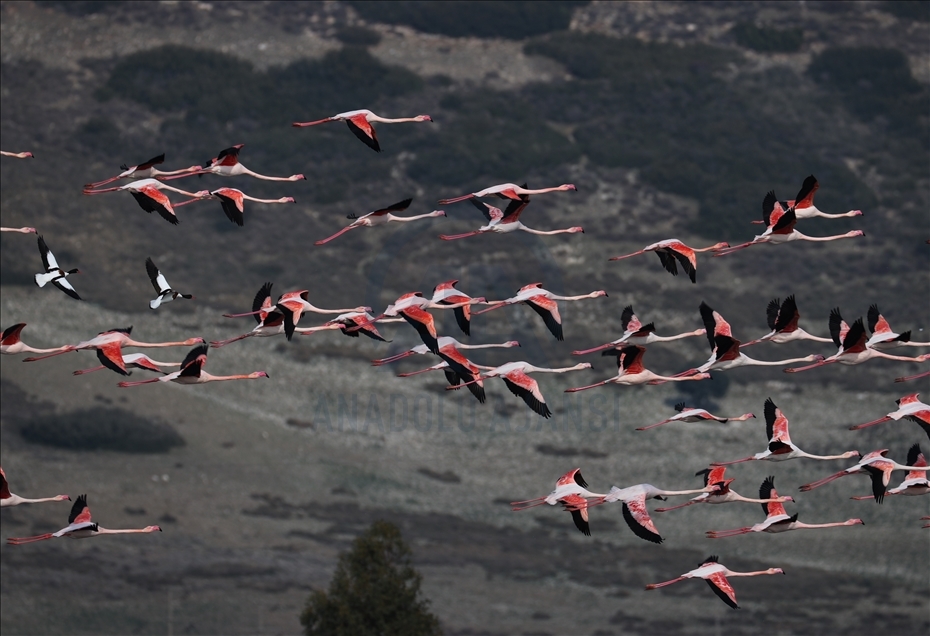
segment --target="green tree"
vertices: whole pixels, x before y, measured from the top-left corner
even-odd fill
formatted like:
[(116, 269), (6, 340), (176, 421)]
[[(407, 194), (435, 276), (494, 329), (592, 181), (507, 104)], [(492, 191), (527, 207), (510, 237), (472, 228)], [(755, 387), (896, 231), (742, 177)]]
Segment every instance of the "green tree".
[(351, 549), (342, 553), (328, 591), (314, 590), (310, 595), (300, 618), (308, 636), (324, 635), (331, 636), (401, 635), (412, 636), (441, 634), (439, 619), (428, 611), (429, 600), (419, 598), (422, 576), (410, 565), (411, 551), (403, 540), (399, 527), (379, 519), (354, 541)]

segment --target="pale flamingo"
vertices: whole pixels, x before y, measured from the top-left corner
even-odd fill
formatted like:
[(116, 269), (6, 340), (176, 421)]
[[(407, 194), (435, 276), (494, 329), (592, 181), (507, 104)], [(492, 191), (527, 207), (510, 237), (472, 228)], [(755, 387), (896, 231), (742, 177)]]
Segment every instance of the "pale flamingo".
[(847, 451), (839, 455), (822, 456), (809, 454), (802, 450), (792, 443), (789, 432), (789, 421), (783, 413), (769, 397), (764, 404), (764, 414), (766, 422), (766, 434), (769, 441), (766, 450), (749, 457), (726, 462), (713, 462), (713, 466), (723, 466), (755, 460), (776, 461), (783, 461), (800, 458), (823, 460), (845, 459), (852, 457), (859, 457), (860, 453), (856, 450)]
[[(922, 496), (930, 493), (930, 482), (925, 471), (914, 470), (907, 473), (904, 479), (898, 486), (885, 491), (884, 495)], [(907, 458), (907, 464), (919, 468), (926, 467), (928, 463), (920, 448), (919, 444), (915, 444), (909, 450)], [(850, 498), (856, 500), (863, 500), (877, 497), (874, 493), (868, 496), (855, 496)], [(873, 489), (876, 483), (873, 479)]]
[(59, 531), (30, 537), (8, 538), (7, 543), (13, 545), (21, 545), (55, 538), (66, 537), (74, 539), (88, 538), (106, 535), (161, 532), (161, 528), (156, 525), (149, 526), (139, 529), (105, 529), (92, 521), (90, 511), (87, 506), (86, 495), (80, 495), (74, 503), (69, 516), (69, 525)]
[(65, 500), (71, 501), (69, 495), (58, 495), (46, 498), (32, 499), (24, 498), (18, 495), (11, 493), (5, 473), (0, 466), (0, 507), (5, 507), (36, 503), (64, 501)]
[(481, 370), (491, 370), (495, 367), (477, 365), (468, 359), (452, 344), (447, 344), (439, 348), (439, 355), (443, 361), (425, 369), (398, 374), (398, 377), (409, 377), (436, 370), (443, 370), (449, 386), (448, 388), (460, 388), (460, 385), (465, 386), (482, 405), (486, 402), (483, 378), (479, 375)]
[(712, 467), (696, 472), (695, 476), (702, 475), (705, 486), (718, 486), (714, 492), (705, 492), (685, 503), (667, 508), (656, 508), (655, 512), (665, 512), (682, 508), (701, 503), (712, 504), (718, 504), (736, 502), (767, 504), (773, 501), (781, 503), (789, 501), (794, 502), (793, 498), (789, 496), (780, 496), (774, 499), (757, 499), (744, 497), (729, 488), (734, 479), (724, 477), (726, 468), (722, 466), (710, 466)]
[(121, 179), (143, 179), (164, 177), (182, 174), (187, 174), (200, 170), (200, 165), (173, 171), (162, 171), (154, 167), (161, 164), (165, 161), (165, 153), (134, 166), (128, 166), (126, 163), (120, 166), (121, 173), (113, 177), (94, 183), (85, 184), (84, 189), (88, 190), (95, 189)]
[(296, 122), (291, 125), (295, 127), (307, 127), (335, 121), (345, 121), (349, 129), (358, 139), (377, 152), (382, 152), (374, 127), (370, 124), (378, 123), (432, 122), (430, 115), (420, 115), (408, 118), (398, 118), (392, 119), (381, 117), (366, 109), (361, 109), (337, 114), (320, 120), (305, 122)]
[(25, 344), (21, 340), (21, 332), (28, 325), (25, 323), (18, 323), (4, 330), (0, 339), (0, 353), (5, 355), (23, 353), (49, 353), (62, 352), (68, 348), (67, 345), (60, 347), (45, 349), (37, 349)]
[(839, 308), (834, 308), (830, 315), (830, 330), (835, 344), (839, 347), (839, 351), (834, 355), (807, 366), (784, 369), (785, 373), (794, 373), (838, 362), (847, 365), (856, 365), (875, 358), (882, 358), (891, 360), (922, 363), (930, 358), (930, 353), (915, 357), (895, 356), (867, 346), (866, 331), (861, 317), (850, 326), (842, 320)]
[(807, 492), (845, 476), (858, 473), (868, 474), (872, 483), (873, 494), (877, 503), (881, 503), (886, 489), (890, 481), (891, 473), (896, 470), (903, 470), (909, 473), (916, 472), (926, 472), (930, 467), (926, 466), (919, 466), (903, 465), (887, 458), (888, 449), (879, 449), (864, 456), (857, 464), (837, 473), (808, 484), (803, 485), (798, 489), (803, 492)]
[(697, 569), (688, 572), (674, 579), (659, 583), (646, 585), (645, 590), (651, 590), (671, 585), (686, 579), (699, 578), (704, 579), (715, 594), (726, 604), (734, 609), (738, 609), (735, 591), (726, 577), (749, 577), (763, 575), (786, 574), (781, 568), (771, 568), (762, 571), (744, 572), (735, 572), (718, 563), (718, 557), (714, 555), (705, 559)]
[(30, 234), (37, 233), (36, 229), (32, 227), (24, 227), (14, 228), (4, 227), (0, 227), (0, 232), (10, 232), (17, 233)]
[(557, 301), (574, 301), (607, 296), (606, 292), (602, 290), (595, 291), (588, 294), (573, 296), (560, 296), (542, 288), (542, 283), (532, 283), (521, 288), (516, 296), (500, 301), (489, 302), (490, 307), (474, 313), (475, 316), (506, 306), (523, 302), (543, 318), (545, 325), (556, 339), (560, 341), (564, 340), (561, 317), (559, 311)]
[[(440, 283), (434, 288), (431, 302), (441, 304), (455, 304), (470, 303), (474, 301), (472, 297), (455, 288), (459, 280), (451, 280)], [(454, 309), (455, 318), (458, 325), (462, 332), (466, 335), (470, 335), (471, 308), (471, 304), (465, 304)], [(492, 304), (484, 302), (476, 304)]]
[(641, 431), (648, 430), (672, 422), (686, 422), (690, 423), (699, 422), (709, 422), (713, 421), (723, 423), (730, 421), (743, 421), (757, 417), (752, 413), (746, 413), (737, 417), (724, 417), (716, 416), (703, 409), (697, 408), (687, 407), (684, 402), (680, 402), (674, 407), (678, 414), (657, 423), (635, 429)]
[(900, 334), (893, 332), (888, 322), (882, 315), (877, 304), (872, 304), (869, 309), (867, 315), (869, 331), (873, 334), (866, 343), (867, 347), (881, 350), (885, 350), (903, 346), (920, 347), (930, 347), (930, 342), (914, 342), (910, 341), (911, 331), (907, 331)]
[[(538, 372), (543, 373), (562, 373), (591, 368), (590, 363), (580, 363), (571, 367), (559, 368), (549, 368), (537, 367), (523, 361), (517, 361), (504, 364), (491, 370), (482, 372), (479, 378), (484, 379), (495, 377), (500, 377), (511, 392), (522, 399), (530, 409), (545, 418), (551, 417), (551, 412), (547, 405), (537, 382), (527, 374)], [(447, 387), (455, 389), (459, 387)]]
[(429, 213), (405, 217), (395, 216), (392, 212), (407, 210), (413, 199), (407, 199), (387, 207), (359, 216), (352, 214), (346, 216), (354, 221), (336, 233), (324, 239), (318, 240), (314, 244), (318, 246), (323, 245), (351, 230), (360, 227), (373, 227), (392, 222), (409, 222), (426, 218), (432, 218), (445, 216), (445, 212), (441, 210), (435, 210)]
[(56, 352), (37, 357), (25, 358), (23, 362), (34, 362), (73, 351), (94, 349), (101, 364), (114, 371), (123, 375), (128, 375), (121, 352), (122, 347), (156, 348), (182, 346), (188, 346), (205, 342), (202, 338), (191, 338), (184, 341), (174, 342), (150, 343), (136, 341), (131, 338), (132, 326), (124, 329), (117, 329), (101, 332), (92, 339), (73, 345), (69, 345)]
[(930, 371), (926, 371), (921, 373), (909, 376), (899, 377), (895, 379), (896, 383), (909, 381), (911, 380), (918, 379), (930, 376)]
[(480, 198), (493, 195), (503, 199), (509, 199), (517, 201), (521, 201), (521, 196), (528, 195), (541, 194), (559, 191), (574, 191), (578, 189), (572, 184), (564, 184), (554, 187), (539, 189), (528, 189), (512, 183), (505, 183), (486, 188), (480, 191), (448, 199), (440, 199), (439, 204), (446, 205), (474, 198)]
[(676, 260), (680, 263), (682, 268), (688, 275), (692, 283), (696, 283), (697, 253), (712, 251), (718, 251), (729, 247), (729, 243), (721, 242), (705, 248), (691, 248), (677, 239), (666, 239), (647, 246), (641, 250), (630, 254), (609, 258), (608, 261), (618, 261), (652, 251), (656, 253), (665, 269), (674, 276), (678, 276), (678, 268)]
[(351, 312), (368, 312), (372, 308), (360, 306), (354, 308), (332, 309), (320, 309), (309, 302), (309, 290), (299, 290), (285, 293), (280, 296), (276, 304), (276, 308), (284, 317), (285, 335), (289, 341), (292, 337), (298, 322), (305, 311), (321, 314), (335, 315)]
[(271, 303), (271, 290), (274, 284), (266, 281), (254, 297), (252, 305), (252, 311), (242, 314), (223, 314), (224, 317), (238, 317), (252, 315), (258, 324), (253, 330), (243, 335), (220, 341), (211, 341), (211, 347), (218, 348), (239, 340), (254, 336), (265, 337), (272, 336), (284, 333), (284, 314)]
[(612, 348), (621, 348), (625, 345), (639, 345), (643, 346), (657, 342), (667, 342), (705, 334), (706, 329), (700, 329), (671, 336), (664, 337), (656, 335), (654, 323), (642, 324), (639, 318), (634, 313), (632, 305), (628, 305), (621, 313), (621, 325), (624, 330), (623, 335), (618, 339), (591, 349), (573, 351), (571, 355), (583, 355)]
[(95, 195), (108, 192), (127, 191), (132, 195), (143, 210), (149, 213), (157, 212), (163, 219), (176, 226), (179, 222), (170, 199), (160, 190), (167, 190), (179, 193), (194, 199), (200, 199), (209, 195), (208, 191), (191, 192), (170, 186), (156, 179), (142, 179), (122, 186), (95, 190), (83, 190), (84, 195)]
[(239, 144), (220, 151), (216, 157), (205, 162), (202, 168), (185, 174), (166, 178), (174, 179), (191, 175), (212, 174), (224, 177), (246, 175), (262, 180), (277, 181), (294, 181), (305, 180), (305, 175), (297, 174), (286, 177), (278, 177), (263, 175), (252, 171), (240, 163), (238, 159), (240, 151), (244, 144)]
[(545, 504), (552, 506), (562, 504), (564, 508), (572, 513), (573, 520), (577, 528), (586, 536), (590, 536), (590, 527), (588, 521), (588, 499), (600, 499), (607, 496), (588, 490), (588, 485), (580, 473), (580, 469), (576, 468), (562, 476), (557, 481), (555, 489), (547, 496), (524, 501), (511, 502), (512, 511), (520, 511)]
[(564, 391), (569, 393), (581, 391), (606, 385), (611, 383), (626, 386), (645, 384), (658, 384), (670, 381), (676, 382), (685, 381), (698, 381), (712, 378), (709, 373), (698, 373), (685, 376), (662, 376), (645, 369), (642, 363), (642, 359), (646, 349), (641, 346), (628, 346), (617, 352), (605, 352), (604, 355), (617, 355), (618, 374), (613, 377), (591, 385), (567, 389)]
[(35, 283), (41, 288), (50, 282), (59, 289), (71, 297), (77, 300), (81, 300), (81, 298), (66, 277), (73, 274), (80, 274), (80, 269), (63, 270), (58, 264), (54, 255), (49, 249), (42, 235), (39, 235), (37, 240), (39, 249), (45, 269), (45, 272), (35, 274)]
[(475, 199), (469, 199), (484, 215), (489, 224), (481, 227), (478, 230), (466, 233), (453, 235), (440, 235), (440, 239), (448, 241), (461, 239), (485, 233), (498, 233), (503, 234), (518, 231), (522, 231), (537, 235), (547, 235), (583, 233), (583, 228), (579, 226), (549, 231), (536, 230), (528, 227), (518, 220), (520, 215), (529, 203), (529, 195), (524, 195), (516, 200), (512, 200), (505, 211), (489, 205)]
[(767, 340), (779, 344), (801, 340), (809, 340), (828, 343), (832, 342), (832, 338), (819, 337), (811, 334), (798, 327), (800, 315), (796, 303), (794, 293), (781, 301), (777, 298), (771, 300), (767, 307), (767, 323), (771, 332), (757, 339), (741, 345), (741, 349)]
[(224, 376), (215, 376), (203, 371), (203, 367), (206, 363), (209, 349), (208, 345), (202, 343), (190, 351), (185, 358), (181, 365), (181, 370), (160, 377), (142, 381), (128, 382), (124, 381), (117, 383), (119, 387), (124, 388), (159, 382), (174, 382), (187, 385), (200, 384), (218, 381), (247, 380), (270, 377), (265, 371), (258, 371), (247, 374)]
[(156, 299), (149, 301), (150, 309), (155, 310), (163, 303), (179, 298), (190, 299), (194, 299), (194, 295), (180, 293), (172, 289), (165, 277), (154, 263), (150, 256), (146, 258), (146, 270), (149, 278), (158, 295)]
[[(167, 373), (160, 367), (178, 367), (182, 364), (179, 362), (164, 362), (155, 360), (141, 353), (135, 353), (131, 354), (126, 354), (122, 356), (124, 366), (128, 369), (133, 368), (143, 369), (163, 373)], [(105, 369), (106, 365), (101, 365), (95, 367), (74, 371), (72, 375), (81, 375)]]
[[(819, 217), (832, 219), (858, 216), (862, 215), (861, 210), (851, 210), (845, 213), (831, 214), (824, 213), (814, 206), (813, 200), (816, 192), (819, 188), (819, 184), (814, 175), (809, 175), (804, 181), (800, 190), (796, 196), (796, 199), (783, 202), (783, 208), (793, 207), (797, 218), (802, 219)], [(768, 219), (751, 221), (754, 224), (768, 224)]]
[(701, 489), (695, 489), (675, 491), (666, 491), (649, 484), (644, 483), (621, 489), (613, 485), (608, 494), (600, 499), (593, 502), (588, 505), (598, 505), (602, 503), (612, 503), (618, 501), (622, 503), (622, 515), (627, 524), (634, 534), (640, 538), (655, 543), (660, 544), (664, 541), (650, 517), (646, 504), (647, 499), (665, 500), (669, 496), (684, 495), (715, 492), (718, 486), (708, 485)]
[(891, 420), (897, 421), (903, 418), (910, 420), (916, 423), (930, 436), (930, 406), (918, 400), (920, 393), (915, 393), (898, 399), (896, 403), (899, 407), (897, 410), (875, 420), (862, 424), (851, 426), (849, 430), (858, 430), (876, 425)]
[(766, 196), (763, 202), (763, 209), (764, 215), (767, 220), (767, 227), (763, 234), (756, 236), (752, 241), (718, 251), (713, 257), (718, 257), (738, 251), (754, 245), (766, 243), (776, 245), (799, 240), (815, 242), (823, 242), (855, 237), (864, 236), (864, 232), (860, 230), (851, 231), (844, 234), (824, 237), (812, 237), (803, 234), (794, 229), (797, 219), (795, 210), (791, 208), (786, 209), (778, 202), (774, 192), (770, 191)]
[(21, 152), (17, 153), (5, 151), (0, 150), (0, 155), (23, 159), (26, 158), (34, 158), (33, 152)]
[[(306, 328), (295, 327), (295, 332), (301, 335), (311, 335), (317, 332), (329, 330), (341, 330), (344, 335), (357, 338), (361, 333), (372, 339), (384, 342), (391, 342), (382, 336), (375, 325), (373, 316), (366, 311), (355, 311), (344, 313), (322, 325)], [(404, 318), (382, 318), (378, 323), (404, 322)], [(352, 329), (359, 326), (357, 330)]]
[(239, 227), (243, 227), (245, 222), (244, 211), (244, 204), (245, 200), (267, 204), (295, 203), (295, 199), (291, 197), (283, 197), (276, 199), (264, 199), (252, 197), (237, 189), (224, 187), (209, 192), (209, 195), (175, 204), (175, 208), (202, 200), (211, 199), (219, 200), (225, 215), (228, 219)]
[[(463, 344), (454, 338), (446, 336), (442, 336), (437, 339), (437, 344), (440, 349), (450, 345), (460, 349), (511, 348), (520, 346), (518, 341), (509, 341), (502, 343), (480, 344)], [(426, 345), (419, 345), (406, 351), (381, 359), (372, 361), (372, 366), (379, 366), (400, 360), (413, 355), (421, 355), (431, 353)]]
[[(863, 521), (859, 519), (849, 519), (844, 522), (838, 522), (818, 524), (808, 524), (798, 521), (798, 513), (791, 516), (787, 515), (783, 504), (777, 501), (770, 501), (761, 505), (766, 513), (766, 519), (762, 522), (749, 527), (744, 527), (736, 529), (706, 532), (706, 536), (713, 539), (731, 537), (756, 532), (778, 533), (800, 529), (814, 529), (858, 525), (863, 525)], [(777, 500), (778, 496), (774, 486), (774, 477), (769, 477), (764, 480), (760, 488), (759, 495), (760, 499)]]

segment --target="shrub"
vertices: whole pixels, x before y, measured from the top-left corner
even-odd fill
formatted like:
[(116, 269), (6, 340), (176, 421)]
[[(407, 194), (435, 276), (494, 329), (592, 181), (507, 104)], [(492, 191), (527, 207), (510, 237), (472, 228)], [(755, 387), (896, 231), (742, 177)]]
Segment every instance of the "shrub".
[(799, 50), (803, 42), (803, 31), (797, 28), (784, 30), (771, 27), (761, 26), (746, 22), (739, 22), (730, 30), (739, 45), (761, 52), (795, 52)]
[(911, 20), (919, 22), (930, 22), (930, 3), (926, 0), (884, 0), (875, 6), (878, 10), (894, 15), (900, 19)]
[(74, 450), (112, 450), (133, 453), (164, 453), (175, 447), (183, 446), (185, 442), (175, 429), (168, 424), (143, 418), (123, 409), (115, 408), (94, 407), (57, 415), (45, 415), (25, 421), (20, 427), (20, 434), (29, 442)]
[(336, 36), (343, 44), (351, 46), (360, 46), (364, 47), (371, 46), (376, 46), (381, 40), (381, 34), (374, 30), (360, 26), (346, 26), (337, 31)]

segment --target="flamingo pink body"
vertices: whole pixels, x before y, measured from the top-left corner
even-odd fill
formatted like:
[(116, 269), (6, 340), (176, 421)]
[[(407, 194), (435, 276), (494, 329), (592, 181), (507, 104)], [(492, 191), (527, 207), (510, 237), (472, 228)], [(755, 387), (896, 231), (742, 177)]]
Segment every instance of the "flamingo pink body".
[(80, 495), (75, 502), (69, 516), (69, 525), (54, 533), (50, 533), (29, 537), (8, 538), (7, 543), (11, 545), (22, 545), (55, 538), (66, 537), (74, 539), (89, 538), (106, 535), (161, 532), (160, 526), (149, 526), (138, 529), (106, 529), (93, 522), (91, 518), (91, 514), (86, 502), (86, 495)]
[(748, 577), (764, 575), (785, 574), (781, 568), (771, 568), (763, 571), (743, 572), (734, 572), (719, 564), (717, 556), (710, 556), (696, 569), (683, 574), (675, 579), (659, 583), (646, 585), (645, 590), (652, 590), (671, 585), (687, 579), (704, 579), (716, 595), (726, 604), (734, 609), (739, 609), (736, 598), (735, 591), (726, 577)]
[(408, 118), (398, 118), (392, 119), (379, 116), (367, 109), (361, 109), (337, 114), (320, 120), (305, 122), (296, 122), (291, 125), (297, 127), (307, 127), (337, 121), (345, 121), (350, 130), (358, 139), (377, 152), (382, 152), (375, 129), (371, 124), (378, 123), (432, 122), (430, 115), (420, 115)]
[(721, 242), (705, 248), (692, 248), (677, 239), (667, 239), (647, 246), (641, 250), (627, 255), (612, 257), (608, 261), (618, 261), (648, 252), (655, 252), (666, 270), (674, 276), (678, 276), (678, 263), (682, 268), (687, 274), (692, 283), (696, 283), (697, 253), (712, 251), (718, 251), (729, 247), (729, 243)]

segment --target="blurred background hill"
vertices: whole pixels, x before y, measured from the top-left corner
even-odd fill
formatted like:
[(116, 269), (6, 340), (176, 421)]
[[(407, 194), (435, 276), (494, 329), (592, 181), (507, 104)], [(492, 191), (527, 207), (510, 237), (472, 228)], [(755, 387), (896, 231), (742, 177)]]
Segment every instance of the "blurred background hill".
[[(32, 284), (39, 261), (34, 239), (17, 235), (0, 238), (3, 327), (25, 320), (41, 346), (79, 339), (126, 322), (169, 336), (225, 338), (252, 327), (218, 318), (223, 311), (246, 311), (262, 282), (274, 281), (276, 293), (307, 288), (318, 307), (384, 306), (399, 295), (455, 278), (470, 295), (504, 299), (530, 281), (567, 296), (605, 288), (610, 297), (564, 307), (566, 342), (554, 342), (528, 308), (476, 318), (472, 342), (521, 340), (520, 358), (549, 367), (575, 363), (570, 353), (620, 336), (620, 310), (629, 303), (662, 334), (697, 329), (702, 299), (724, 314), (743, 341), (766, 334), (765, 307), (770, 298), (796, 294), (804, 329), (825, 337), (829, 310), (838, 305), (850, 321), (877, 302), (895, 329), (930, 341), (930, 54), (930, 2), (481, 2), (325, 2), (0, 2), (0, 130), (4, 150), (31, 150), (36, 160), (0, 162), (2, 224), (37, 226), (61, 262), (82, 268), (74, 283), (87, 302), (78, 307)], [(351, 342), (336, 334), (235, 344), (211, 354), (211, 363), (274, 368), (269, 385), (191, 392), (175, 405), (117, 391), (104, 372), (78, 382), (63, 359), (39, 368), (3, 359), (4, 390), (28, 413), (40, 399), (52, 401), (33, 418), (3, 409), (4, 466), (58, 466), (32, 478), (37, 485), (81, 471), (88, 458), (117, 519), (139, 522), (120, 501), (131, 492), (153, 496), (169, 466), (208, 463), (227, 485), (220, 494), (192, 475), (189, 507), (159, 511), (176, 520), (174, 553), (191, 562), (181, 576), (150, 542), (124, 548), (147, 555), (111, 594), (111, 617), (92, 613), (93, 632), (163, 632), (165, 604), (208, 607), (185, 624), (190, 633), (234, 633), (235, 615), (223, 604), (259, 584), (266, 615), (259, 631), (295, 632), (306, 585), (322, 585), (351, 534), (379, 515), (404, 515), (415, 556), (428, 561), (423, 588), (448, 633), (566, 633), (573, 625), (569, 613), (526, 600), (564, 593), (598, 608), (580, 628), (590, 633), (690, 632), (702, 597), (651, 599), (686, 603), (681, 616), (661, 624), (628, 605), (647, 574), (669, 579), (709, 549), (698, 533), (669, 529), (671, 549), (642, 545), (620, 522), (580, 543), (554, 513), (515, 521), (496, 499), (523, 499), (581, 461), (613, 479), (678, 488), (709, 460), (741, 456), (765, 440), (748, 424), (722, 441), (709, 429), (642, 440), (630, 429), (662, 414), (684, 392), (662, 386), (610, 392), (623, 418), (601, 431), (579, 434), (560, 395), (567, 379), (542, 381), (556, 420), (523, 436), (524, 407), (500, 387), (478, 418), (487, 436), (419, 434), (410, 422), (402, 433), (334, 435), (340, 398), (355, 395), (365, 411), (368, 389), (458, 406), (467, 396), (445, 397), (437, 379), (405, 383), (364, 363), (418, 343), (412, 330), (398, 329), (390, 346)], [(801, 448), (817, 452), (893, 442), (898, 460), (917, 436), (903, 426), (891, 437), (838, 433), (866, 410), (863, 421), (885, 414), (905, 391), (890, 381), (920, 367), (879, 362), (784, 377), (778, 369), (737, 369), (689, 398), (714, 401), (733, 414), (760, 409), (769, 393), (818, 423)], [(188, 190), (229, 186), (259, 197), (295, 196), (294, 206), (246, 206), (245, 227), (231, 225), (215, 200), (178, 208), (179, 227), (142, 212), (126, 193), (82, 198), (79, 187), (164, 152), (167, 170), (198, 164), (241, 142), (241, 163), (262, 174), (306, 174), (306, 182), (279, 183), (208, 176), (172, 182)], [(699, 258), (698, 284), (669, 276), (651, 254), (613, 264), (606, 259), (673, 236), (695, 246), (751, 240), (766, 191), (791, 199), (809, 173), (821, 181), (816, 204), (826, 212), (864, 211), (854, 219), (801, 221), (799, 230), (814, 236), (864, 229), (866, 237), (821, 245), (760, 246), (725, 258)], [(357, 215), (412, 196), (411, 214), (428, 213), (441, 199), (507, 181), (540, 187), (574, 182), (579, 191), (535, 198), (523, 220), (541, 230), (583, 224), (586, 234), (564, 237), (484, 236), (447, 244), (436, 236), (476, 229), (483, 219), (466, 203), (446, 207), (447, 218), (351, 233), (324, 247), (312, 246)], [(131, 461), (143, 471), (143, 485), (114, 487), (105, 475), (130, 463), (120, 451), (48, 449), (19, 431), (42, 430), (54, 410), (67, 422), (96, 417), (109, 401), (142, 417), (173, 441), (165, 453)], [(859, 625), (891, 620), (903, 634), (926, 629), (926, 584), (899, 545), (875, 569), (846, 563), (836, 568), (856, 575)], [(21, 551), (3, 550), (3, 631), (59, 633), (74, 628), (8, 608), (7, 599), (29, 600), (74, 553), (102, 559), (101, 573), (119, 571), (119, 546), (49, 546), (47, 572)], [(428, 113), (435, 123), (380, 126), (380, 155), (356, 141), (341, 123), (299, 130), (290, 125), (358, 107), (392, 118)], [(648, 351), (648, 367), (675, 373), (707, 359), (706, 340), (695, 338)], [(145, 304), (152, 292), (142, 265), (150, 255), (174, 285), (197, 296), (196, 303), (173, 302), (154, 317)], [(893, 610), (870, 606), (867, 573), (906, 580), (914, 593)], [(806, 582), (829, 580), (826, 540), (807, 540), (782, 551), (812, 568)], [(700, 630), (756, 633), (776, 606), (759, 605), (742, 624), (722, 613)], [(828, 605), (790, 628), (794, 634), (838, 630), (844, 624)], [(713, 445), (712, 457), (670, 448), (658, 468), (645, 462), (656, 441)], [(201, 505), (248, 530), (221, 530), (215, 542), (196, 533), (216, 529), (196, 516)], [(837, 489), (806, 514), (855, 516)], [(276, 446), (257, 459), (243, 448), (256, 443), (247, 417), (257, 418)], [(3, 511), (4, 531), (40, 514), (54, 526), (65, 511)], [(806, 355), (811, 346), (759, 347), (750, 352), (764, 360)], [(787, 490), (836, 467), (780, 471)], [(893, 501), (879, 511), (913, 528), (916, 507)], [(572, 387), (613, 374), (611, 361), (599, 357)], [(707, 515), (706, 527), (753, 517), (755, 508)], [(494, 595), (518, 600), (493, 614), (472, 611)], [(739, 559), (769, 559), (761, 542), (743, 542)], [(610, 554), (638, 572), (612, 576), (600, 562)], [(858, 533), (886, 545), (889, 518)], [(273, 519), (287, 520), (286, 539), (269, 544)], [(427, 528), (455, 528), (470, 539), (460, 543)], [(748, 497), (766, 467), (739, 481)], [(484, 541), (500, 554), (494, 559), (468, 551)], [(141, 589), (159, 593), (157, 605), (133, 600)], [(478, 360), (500, 364), (513, 356), (492, 350)], [(214, 594), (187, 580), (211, 581), (226, 591)], [(643, 457), (624, 464), (624, 449), (641, 447)], [(89, 612), (74, 598), (62, 617)], [(462, 340), (450, 316), (440, 317), (446, 332)], [(784, 593), (771, 582), (758, 582), (750, 590)], [(434, 479), (420, 469), (459, 477), (464, 483)], [(316, 509), (326, 499), (340, 500), (339, 511)], [(536, 558), (513, 556), (537, 545)], [(552, 537), (572, 542), (560, 553)], [(514, 479), (504, 488), (491, 473)]]

